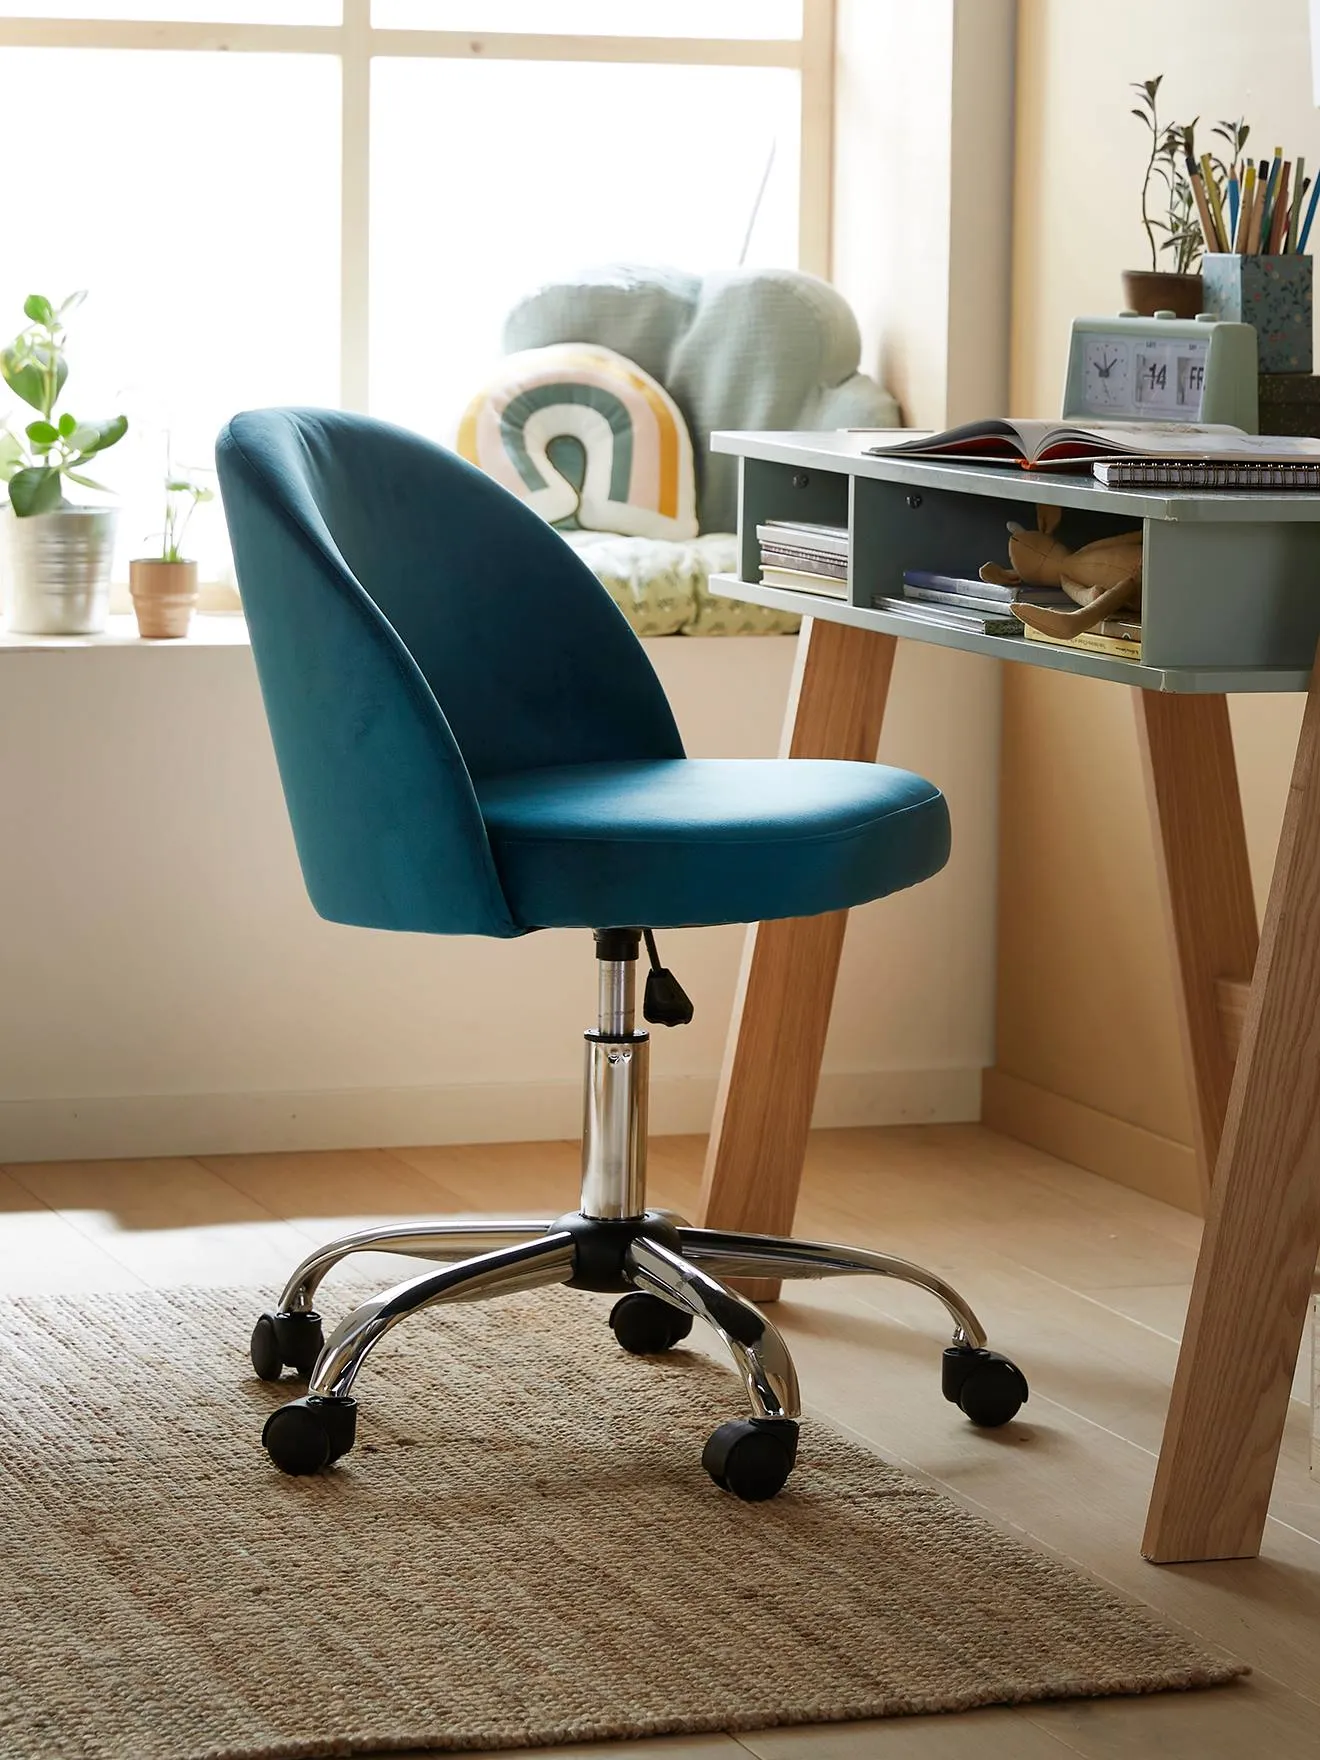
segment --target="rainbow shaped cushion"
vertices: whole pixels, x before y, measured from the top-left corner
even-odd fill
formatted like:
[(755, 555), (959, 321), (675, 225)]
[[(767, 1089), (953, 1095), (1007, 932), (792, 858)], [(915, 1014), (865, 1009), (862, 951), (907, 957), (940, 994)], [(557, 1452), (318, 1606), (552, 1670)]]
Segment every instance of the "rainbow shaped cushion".
[(460, 422), (456, 449), (553, 524), (636, 537), (690, 539), (698, 534), (692, 445), (684, 419), (667, 391), (633, 362), (608, 348), (584, 344), (557, 344), (504, 357), (496, 374), (470, 402)]

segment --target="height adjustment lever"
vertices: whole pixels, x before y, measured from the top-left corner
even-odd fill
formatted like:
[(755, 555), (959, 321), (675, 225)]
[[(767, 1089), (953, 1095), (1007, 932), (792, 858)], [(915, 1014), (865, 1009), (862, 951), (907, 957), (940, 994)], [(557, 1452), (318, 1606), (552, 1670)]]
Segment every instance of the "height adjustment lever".
[(670, 1027), (686, 1025), (693, 1019), (694, 1009), (692, 1002), (672, 973), (660, 965), (658, 951), (652, 930), (647, 929), (643, 931), (650, 966), (645, 987), (642, 1012), (647, 1022)]

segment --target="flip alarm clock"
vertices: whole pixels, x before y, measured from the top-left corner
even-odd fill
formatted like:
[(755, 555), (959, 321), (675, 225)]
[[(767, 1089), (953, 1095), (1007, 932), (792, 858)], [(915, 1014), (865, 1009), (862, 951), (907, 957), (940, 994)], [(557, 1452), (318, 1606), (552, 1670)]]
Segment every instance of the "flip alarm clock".
[(1184, 320), (1165, 312), (1148, 318), (1124, 311), (1113, 317), (1080, 317), (1073, 320), (1062, 414), (1067, 420), (1229, 423), (1251, 433), (1258, 432), (1257, 339), (1253, 325), (1217, 320), (1206, 314)]

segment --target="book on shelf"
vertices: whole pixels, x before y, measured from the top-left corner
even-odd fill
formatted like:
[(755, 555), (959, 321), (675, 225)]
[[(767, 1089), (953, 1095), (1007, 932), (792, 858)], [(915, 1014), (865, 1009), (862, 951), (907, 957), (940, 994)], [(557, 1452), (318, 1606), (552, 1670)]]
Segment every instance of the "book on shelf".
[(1093, 465), (1096, 479), (1111, 488), (1161, 488), (1263, 492), (1283, 490), (1320, 491), (1320, 457), (1271, 460), (1243, 459), (1226, 462), (1122, 459)]
[(822, 594), (837, 599), (848, 599), (849, 534), (847, 527), (798, 521), (772, 520), (758, 525), (756, 529), (760, 545), (761, 577), (764, 584), (791, 591)]
[(843, 600), (848, 599), (848, 586), (846, 580), (830, 575), (823, 575), (805, 570), (762, 565), (761, 573), (762, 583), (769, 586), (800, 592), (815, 593)]
[[(1141, 655), (1140, 625), (1125, 624), (1119, 619), (1106, 619), (1099, 627), (1066, 639), (1048, 636), (1028, 626), (1023, 626), (1027, 640), (1059, 648), (1073, 649), (1140, 661)], [(1111, 625), (1136, 631), (1135, 636), (1111, 633)]]
[(1033, 604), (1062, 609), (1070, 608), (1074, 603), (1062, 589), (999, 584), (982, 581), (979, 577), (960, 577), (920, 570), (907, 570), (902, 577), (906, 596), (933, 602), (992, 609), (1011, 606), (1016, 603)]
[(773, 545), (762, 542), (760, 551), (762, 565), (798, 570), (841, 580), (846, 579), (848, 567), (847, 558), (834, 556), (824, 552)]
[(1140, 644), (1142, 637), (1142, 625), (1140, 616), (1129, 613), (1120, 613), (1103, 619), (1095, 628), (1091, 633)]
[(1101, 423), (1085, 426), (1042, 420), (993, 418), (942, 431), (903, 431), (898, 438), (866, 447), (868, 455), (918, 458), (1016, 466), (1031, 471), (1091, 470), (1097, 463), (1115, 459), (1225, 465), (1240, 462), (1264, 464), (1320, 463), (1320, 440), (1307, 437), (1252, 435), (1230, 425), (1165, 422)]
[(762, 544), (783, 549), (816, 551), (847, 561), (850, 546), (848, 526), (784, 520), (770, 520), (756, 526), (756, 535)]
[(1003, 608), (973, 609), (916, 600), (900, 596), (875, 596), (872, 601), (873, 608), (929, 625), (1003, 637), (1021, 637), (1024, 627), (1021, 622)]

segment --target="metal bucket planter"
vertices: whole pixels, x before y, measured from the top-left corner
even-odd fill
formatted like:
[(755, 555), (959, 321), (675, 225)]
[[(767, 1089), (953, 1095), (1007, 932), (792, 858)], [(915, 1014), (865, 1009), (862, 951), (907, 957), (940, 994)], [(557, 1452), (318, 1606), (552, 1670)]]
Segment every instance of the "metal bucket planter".
[(117, 510), (69, 507), (20, 519), (7, 506), (0, 514), (0, 576), (10, 632), (37, 635), (100, 634), (107, 621)]

